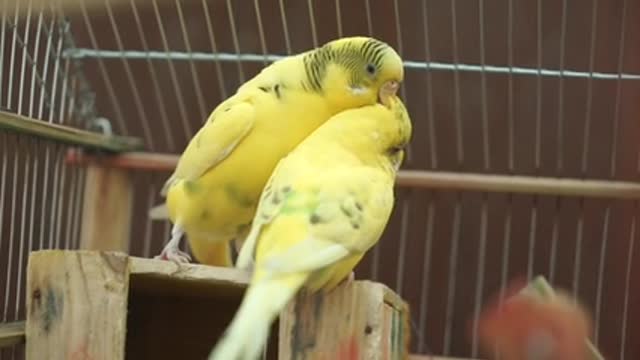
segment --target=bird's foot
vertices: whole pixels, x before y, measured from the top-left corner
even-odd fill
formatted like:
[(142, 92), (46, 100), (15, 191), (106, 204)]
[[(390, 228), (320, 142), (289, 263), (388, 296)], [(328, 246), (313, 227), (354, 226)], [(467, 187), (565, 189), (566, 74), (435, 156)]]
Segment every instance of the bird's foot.
[(154, 257), (154, 259), (166, 260), (171, 261), (177, 264), (185, 264), (191, 262), (191, 257), (188, 253), (184, 252), (179, 249), (181, 239), (184, 234), (184, 232), (180, 225), (174, 224), (174, 225), (171, 231), (171, 237), (170, 241), (166, 244), (162, 251), (160, 255)]
[(176, 247), (167, 246), (163, 250), (160, 255), (154, 257), (154, 259), (166, 260), (171, 261), (177, 264), (184, 264), (188, 263), (192, 260), (190, 255), (187, 253), (182, 251)]

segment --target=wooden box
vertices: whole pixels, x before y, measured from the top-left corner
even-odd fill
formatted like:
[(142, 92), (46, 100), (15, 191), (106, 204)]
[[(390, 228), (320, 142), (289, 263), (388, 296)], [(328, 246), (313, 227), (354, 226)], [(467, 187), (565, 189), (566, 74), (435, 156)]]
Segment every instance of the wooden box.
[[(249, 279), (248, 273), (234, 269), (191, 264), (179, 266), (171, 262), (133, 257), (114, 252), (45, 250), (31, 253), (28, 266), (26, 340), (27, 359), (113, 360), (122, 359), (205, 359), (214, 344), (230, 322), (241, 300)], [(408, 309), (404, 302), (383, 285), (367, 281), (357, 281), (339, 287), (325, 295), (303, 296), (289, 304), (272, 330), (268, 348), (268, 359), (365, 359), (396, 360), (408, 358)]]

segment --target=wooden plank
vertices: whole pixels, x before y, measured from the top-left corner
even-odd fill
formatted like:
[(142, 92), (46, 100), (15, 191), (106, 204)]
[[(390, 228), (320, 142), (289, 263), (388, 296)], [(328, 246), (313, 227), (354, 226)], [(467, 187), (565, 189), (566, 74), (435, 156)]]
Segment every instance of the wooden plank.
[(632, 199), (640, 199), (640, 184), (630, 182), (616, 181), (587, 180), (564, 178), (530, 177), (526, 176), (496, 175), (407, 170), (399, 172), (397, 182), (399, 186), (406, 187), (431, 188), (447, 190), (464, 190), (509, 193), (519, 193), (586, 197)]
[(17, 322), (0, 323), (0, 348), (13, 346), (17, 344), (24, 343), (25, 339), (25, 321), (15, 321)]
[(238, 302), (248, 285), (251, 275), (245, 271), (233, 268), (207, 266), (196, 264), (176, 264), (172, 262), (144, 258), (130, 257), (132, 287), (151, 293), (167, 296), (195, 295), (204, 296), (222, 295), (224, 297), (238, 297)]
[[(588, 180), (565, 178), (536, 177), (505, 175), (495, 175), (430, 171), (402, 170), (398, 172), (397, 185), (401, 187), (438, 189), (455, 191), (459, 190), (467, 191), (499, 192), (603, 198), (640, 199), (640, 184), (631, 182), (615, 181)], [(96, 162), (109, 167), (133, 169), (141, 169), (149, 171), (170, 172), (174, 170), (179, 158), (178, 155), (141, 152), (125, 153), (109, 157), (103, 157), (75, 152), (67, 156), (68, 162), (85, 165)]]
[[(41, 359), (45, 353), (48, 359), (87, 359), (91, 360), (137, 358), (205, 358), (232, 320), (249, 282), (250, 274), (245, 271), (194, 264), (178, 265), (172, 262), (131, 257), (121, 253), (91, 251), (43, 250), (32, 253), (29, 260), (27, 279), (27, 359)], [(288, 306), (280, 320), (274, 324), (268, 347), (268, 359), (292, 359), (291, 355), (304, 353), (310, 359), (344, 359), (355, 351), (367, 359), (394, 360), (408, 358), (409, 327), (407, 304), (382, 284), (365, 281), (357, 281), (341, 286), (325, 295), (301, 296)]]
[(162, 172), (170, 172), (174, 170), (177, 164), (178, 156), (171, 154), (154, 153), (144, 152), (129, 152), (121, 154), (94, 154), (75, 149), (71, 149), (67, 151), (65, 162), (69, 164), (84, 166), (95, 164), (106, 167), (125, 169), (140, 170)]
[(27, 286), (26, 359), (41, 359), (46, 358), (51, 360), (82, 359), (102, 360), (124, 359), (127, 312), (127, 303), (129, 286), (128, 259), (125, 254), (79, 251), (46, 250), (31, 253), (28, 265)]
[(126, 170), (103, 167), (96, 165), (92, 165), (87, 169), (83, 202), (83, 221), (81, 229), (81, 248), (90, 250), (117, 251), (128, 252), (131, 221), (133, 213), (132, 203), (133, 195), (133, 187), (130, 173)]
[(108, 136), (57, 124), (49, 123), (45, 121), (37, 120), (5, 111), (0, 111), (0, 130), (4, 130), (37, 137), (44, 139), (87, 148), (113, 152), (121, 152), (139, 150), (143, 148), (143, 143), (141, 139), (131, 137), (115, 136)]
[(279, 360), (287, 360), (301, 358), (309, 358), (322, 360), (337, 359), (366, 359), (393, 360), (406, 359), (408, 355), (409, 336), (408, 305), (384, 285), (368, 281), (355, 281), (348, 284), (343, 284), (327, 294), (306, 295), (302, 294), (289, 304), (280, 316), (279, 347)]
[(215, 284), (233, 284), (244, 288), (248, 285), (250, 278), (250, 272), (234, 268), (209, 266), (194, 264), (178, 264), (166, 261), (159, 261), (154, 259), (134, 257), (130, 257), (131, 272), (132, 276), (147, 276), (165, 278), (172, 278), (187, 281), (206, 281)]

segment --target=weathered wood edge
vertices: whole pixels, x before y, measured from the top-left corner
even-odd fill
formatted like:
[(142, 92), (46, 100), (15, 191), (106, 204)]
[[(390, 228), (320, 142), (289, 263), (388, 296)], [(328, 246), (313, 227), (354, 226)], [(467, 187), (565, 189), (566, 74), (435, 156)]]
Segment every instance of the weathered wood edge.
[(209, 280), (216, 283), (231, 283), (246, 287), (249, 283), (250, 277), (250, 273), (246, 271), (233, 268), (219, 267), (197, 264), (177, 264), (170, 261), (151, 259), (132, 256), (120, 251), (75, 250), (68, 250), (46, 249), (31, 252), (30, 256), (41, 254), (64, 252), (73, 253), (80, 255), (101, 253), (108, 254), (113, 254), (128, 257), (129, 275), (146, 275), (196, 281), (204, 281)]
[(395, 336), (402, 336), (400, 342), (404, 348), (407, 354), (409, 353), (412, 339), (412, 335), (410, 321), (411, 316), (409, 304), (398, 294), (392, 291), (390, 288), (383, 284), (382, 283), (384, 294), (384, 302), (394, 308), (398, 313), (395, 318), (402, 323), (398, 325), (402, 327), (402, 332)]
[(39, 359), (44, 352), (50, 359), (67, 358), (74, 358), (79, 355), (99, 359), (124, 358), (126, 325), (126, 311), (129, 288), (129, 275), (128, 256), (122, 252), (108, 251), (80, 251), (52, 249), (31, 252), (27, 267), (26, 306), (27, 310), (26, 335), (26, 359)]
[(0, 323), (0, 348), (14, 346), (12, 345), (20, 344), (25, 342), (25, 321), (15, 321), (17, 322)]
[(178, 264), (168, 261), (136, 257), (130, 257), (130, 272), (131, 276), (140, 275), (180, 279), (190, 281), (206, 281), (214, 283), (222, 283), (233, 284), (242, 287), (248, 286), (250, 278), (249, 272), (233, 268), (218, 267), (196, 264)]
[(123, 152), (143, 149), (143, 143), (141, 139), (132, 137), (116, 136), (108, 136), (92, 132), (57, 124), (52, 124), (44, 121), (32, 119), (27, 117), (4, 111), (0, 111), (0, 129), (26, 135), (38, 137), (44, 139), (87, 148), (112, 152)]

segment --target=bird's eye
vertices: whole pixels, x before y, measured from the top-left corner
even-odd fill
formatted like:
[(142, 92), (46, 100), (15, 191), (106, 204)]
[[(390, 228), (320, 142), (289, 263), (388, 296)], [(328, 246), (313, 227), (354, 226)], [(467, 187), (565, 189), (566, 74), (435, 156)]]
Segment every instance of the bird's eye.
[(366, 71), (371, 75), (374, 75), (376, 72), (376, 66), (374, 64), (368, 63), (366, 67)]

